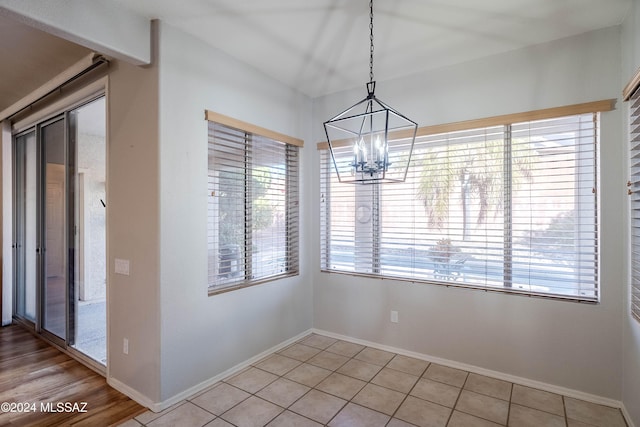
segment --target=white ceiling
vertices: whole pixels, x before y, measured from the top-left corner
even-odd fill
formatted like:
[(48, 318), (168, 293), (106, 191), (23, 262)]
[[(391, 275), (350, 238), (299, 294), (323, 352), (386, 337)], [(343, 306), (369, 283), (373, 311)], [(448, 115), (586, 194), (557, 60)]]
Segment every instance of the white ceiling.
[[(199, 38), (277, 79), (313, 97), (363, 85), (368, 81), (369, 34), (368, 0), (109, 0), (151, 19), (158, 18)], [(374, 22), (375, 38), (374, 71), (376, 80), (384, 80), (524, 47), (619, 24), (630, 8), (631, 0), (376, 0)]]
[[(199, 38), (244, 62), (312, 97), (320, 96), (341, 90), (363, 87), (368, 80), (369, 33), (368, 1), (362, 0), (106, 0), (150, 19), (158, 18)], [(629, 10), (632, 0), (375, 0), (375, 79), (385, 80), (565, 37), (620, 24)], [(88, 49), (0, 16), (0, 111), (86, 55)]]

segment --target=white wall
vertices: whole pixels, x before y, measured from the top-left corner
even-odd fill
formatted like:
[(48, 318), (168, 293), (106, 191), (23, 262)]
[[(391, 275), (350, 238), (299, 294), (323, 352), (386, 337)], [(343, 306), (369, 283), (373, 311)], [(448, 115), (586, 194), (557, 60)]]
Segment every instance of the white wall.
[[(622, 400), (635, 425), (640, 427), (640, 324), (630, 316), (630, 280), (627, 279), (624, 291), (623, 322), (624, 327), (623, 334), (623, 363)], [(640, 2), (634, 0), (632, 7), (622, 27), (622, 84), (625, 85), (634, 75), (640, 66)], [(623, 108), (623, 127), (625, 143), (628, 143), (629, 115), (629, 106), (626, 102)], [(626, 157), (623, 169), (627, 174), (628, 166), (628, 159)], [(630, 271), (628, 264), (625, 271)]]
[[(107, 104), (107, 201), (107, 272), (108, 367), (107, 378), (109, 383), (147, 406), (160, 398), (160, 227), (160, 198), (158, 76), (158, 67), (143, 68), (117, 61), (110, 64)], [(115, 258), (130, 260), (130, 275), (114, 274)], [(128, 355), (123, 352), (123, 339), (130, 341)]]
[(308, 98), (246, 66), (200, 41), (165, 24), (160, 24), (160, 171), (161, 252), (160, 275), (161, 303), (161, 401), (165, 401), (286, 340), (312, 327), (312, 288), (308, 265), (304, 260), (308, 259), (307, 243), (310, 239), (307, 197), (304, 190), (316, 176), (302, 174), (301, 231), (301, 276), (207, 297), (207, 124), (204, 118), (205, 108), (276, 131), (306, 140), (307, 147), (301, 150), (304, 158), (314, 149), (310, 141), (311, 102)]
[[(625, 277), (623, 272), (624, 236), (624, 212), (626, 179), (622, 167), (624, 146), (621, 130), (621, 109), (619, 105), (617, 110), (602, 114), (601, 145), (601, 304), (592, 305), (408, 283), (319, 273), (319, 229), (315, 228), (313, 254), (315, 327), (337, 333), (575, 390), (615, 400), (621, 400), (621, 311)], [(395, 80), (378, 82), (376, 95), (423, 126), (620, 97), (620, 29), (615, 27)], [(323, 141), (322, 122), (364, 95), (364, 86), (355, 90), (314, 100), (314, 142)], [(312, 223), (319, 224), (318, 184), (311, 195)], [(396, 325), (389, 322), (389, 310), (398, 310), (400, 321)], [(317, 177), (317, 160), (309, 167)]]

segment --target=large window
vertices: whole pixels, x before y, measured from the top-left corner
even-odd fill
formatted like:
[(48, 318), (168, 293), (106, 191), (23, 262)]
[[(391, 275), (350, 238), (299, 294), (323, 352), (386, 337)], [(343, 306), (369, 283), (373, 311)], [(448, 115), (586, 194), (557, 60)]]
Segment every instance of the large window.
[[(416, 142), (406, 183), (379, 185), (351, 185), (338, 183), (328, 149), (321, 152), (321, 265), (323, 270), (427, 282), (451, 286), (460, 286), (598, 302), (598, 112), (470, 128), (441, 133), (423, 132)], [(351, 161), (352, 148), (345, 146), (337, 156), (338, 161)]]
[(234, 121), (232, 126), (221, 123), (227, 121), (225, 117), (208, 113), (209, 122), (208, 187), (208, 243), (209, 287), (210, 293), (247, 286), (280, 277), (298, 274), (298, 146), (284, 141), (275, 134), (276, 139), (258, 134), (261, 129)]

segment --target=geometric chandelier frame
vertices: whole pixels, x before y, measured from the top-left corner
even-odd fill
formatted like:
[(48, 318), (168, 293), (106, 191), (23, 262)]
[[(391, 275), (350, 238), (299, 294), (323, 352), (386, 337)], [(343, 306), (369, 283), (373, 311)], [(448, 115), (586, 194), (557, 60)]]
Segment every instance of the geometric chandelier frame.
[(367, 184), (390, 182), (401, 182), (405, 180), (412, 153), (418, 126), (416, 123), (375, 97), (375, 87), (376, 83), (373, 79), (373, 0), (370, 0), (370, 79), (367, 85), (367, 97), (323, 123), (334, 166), (340, 182)]

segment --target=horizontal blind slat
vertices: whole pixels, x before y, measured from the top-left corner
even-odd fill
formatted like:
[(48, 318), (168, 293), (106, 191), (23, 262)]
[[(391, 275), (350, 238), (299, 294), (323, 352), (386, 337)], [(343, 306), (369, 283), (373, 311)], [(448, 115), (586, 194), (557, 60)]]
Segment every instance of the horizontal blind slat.
[[(631, 314), (636, 320), (640, 321), (640, 196), (636, 190), (631, 194), (630, 203), (631, 239), (632, 250), (631, 259), (631, 301), (630, 308)], [(630, 122), (630, 142), (629, 151), (631, 180), (635, 186), (640, 180), (640, 95), (637, 90), (631, 97)]]

